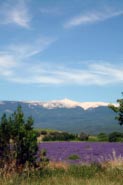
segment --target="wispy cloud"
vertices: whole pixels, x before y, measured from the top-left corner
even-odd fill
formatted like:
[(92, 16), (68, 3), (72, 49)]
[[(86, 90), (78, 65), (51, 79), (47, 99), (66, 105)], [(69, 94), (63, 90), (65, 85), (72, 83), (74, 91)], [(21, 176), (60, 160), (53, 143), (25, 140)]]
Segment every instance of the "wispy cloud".
[(74, 67), (65, 65), (65, 61), (60, 67), (60, 63), (54, 63), (53, 61), (46, 63), (42, 62), (37, 55), (39, 54), (49, 47), (56, 39), (45, 37), (41, 37), (37, 39), (36, 39), (32, 42), (24, 44), (20, 43), (13, 44), (8, 46), (8, 48), (6, 45), (6, 50), (4, 50), (0, 51), (0, 78), (4, 79), (11, 82), (11, 83), (32, 84), (41, 84), (68, 85), (107, 85), (114, 84), (123, 83), (123, 64), (115, 65), (106, 62), (96, 61), (91, 60), (91, 61), (84, 62), (84, 65), (80, 63), (79, 66)]
[(26, 58), (31, 57), (38, 54), (42, 52), (49, 47), (52, 43), (56, 41), (56, 38), (44, 37), (39, 37), (38, 39), (34, 40), (34, 41), (29, 43), (25, 43), (11, 44), (8, 48), (9, 51), (15, 55), (22, 58)]
[[(7, 79), (11, 81), (18, 81), (18, 83), (21, 83), (22, 79), (28, 76), (27, 75), (31, 76), (30, 75), (32, 74), (33, 76), (33, 78), (29, 77), (30, 78), (27, 78), (28, 84), (31, 80), (33, 82), (34, 79), (38, 79), (37, 78), (36, 74), (34, 78), (34, 74), (31, 73), (31, 69), (35, 71), (35, 65), (36, 61), (32, 61), (33, 59), (35, 60), (35, 57), (49, 47), (56, 39), (47, 37), (41, 37), (29, 43), (18, 43), (7, 46), (5, 50), (4, 49), (0, 51), (0, 78), (3, 77), (1, 78), (7, 77), (4, 79)], [(50, 82), (50, 78), (48, 81), (48, 77), (46, 77), (45, 80)], [(36, 81), (40, 81), (42, 80), (38, 80)], [(27, 62), (30, 61), (29, 63)], [(32, 62), (33, 64), (30, 63)], [(54, 81), (56, 81), (55, 79)]]
[(90, 24), (102, 21), (115, 17), (123, 15), (123, 10), (117, 11), (112, 10), (108, 9), (108, 10), (99, 11), (95, 11), (87, 13), (77, 16), (76, 16), (72, 18), (64, 24), (65, 29), (66, 28), (69, 28), (77, 26), (86, 24)]
[[(104, 86), (106, 85), (123, 83), (123, 65), (113, 65), (110, 63), (102, 63), (98, 64), (98, 62), (89, 64), (83, 69), (83, 66), (80, 67), (75, 69), (75, 68), (63, 66), (61, 68), (57, 63), (57, 65), (52, 63), (52, 65), (48, 63), (48, 65), (40, 61), (40, 64), (36, 63), (36, 61), (32, 63), (19, 62), (19, 60), (13, 63), (13, 59), (12, 56), (4, 56), (3, 58), (6, 63), (4, 67), (3, 62), (0, 62), (0, 70), (2, 66), (2, 69), (3, 73), (0, 73), (0, 76), (5, 77), (6, 75), (5, 79), (9, 81), (14, 83), (29, 84), (37, 84), (44, 85), (42, 84), (52, 85), (50, 84), (59, 85), (93, 85)], [(10, 65), (7, 67), (8, 62), (12, 64)], [(0, 61), (2, 61), (1, 58)]]
[(14, 69), (18, 66), (17, 65), (16, 61), (15, 61), (13, 56), (9, 55), (6, 53), (7, 54), (3, 53), (4, 54), (0, 53), (0, 76), (6, 77), (10, 77), (13, 73)]
[(31, 27), (30, 26), (31, 16), (30, 16), (26, 2), (27, 1), (21, 0), (23, 1), (14, 1), (12, 2), (8, 1), (2, 4), (0, 10), (0, 24), (11, 24), (9, 23), (15, 24), (22, 27), (27, 28)]
[[(110, 84), (123, 83), (123, 66), (118, 67), (110, 64), (104, 63), (106, 64), (93, 64), (86, 66), (86, 69), (75, 69), (71, 68), (71, 69), (64, 66), (64, 68), (62, 69), (58, 68), (60, 67), (55, 65), (51, 66), (48, 66), (48, 67), (44, 65), (31, 66), (30, 70), (28, 71), (29, 77), (27, 77), (25, 81), (23, 78), (20, 82), (28, 83), (43, 84), (61, 84), (65, 85), (65, 84), (69, 85), (73, 84), (84, 85), (105, 85)], [(31, 80), (30, 78), (31, 75)]]
[(103, 64), (94, 63), (94, 64), (89, 65), (90, 73), (91, 71), (94, 75), (95, 73), (97, 78), (96, 79), (98, 80), (98, 84), (101, 85), (110, 84), (123, 83), (123, 65), (121, 64), (120, 63), (118, 67), (115, 63), (115, 65), (113, 65), (110, 63), (103, 63), (105, 64), (101, 63)]

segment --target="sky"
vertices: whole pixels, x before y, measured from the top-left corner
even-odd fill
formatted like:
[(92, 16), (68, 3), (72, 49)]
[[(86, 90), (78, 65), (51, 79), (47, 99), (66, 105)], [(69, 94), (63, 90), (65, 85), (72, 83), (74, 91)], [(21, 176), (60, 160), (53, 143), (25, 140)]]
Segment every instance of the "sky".
[(121, 98), (121, 93), (123, 90), (123, 0), (105, 0), (101, 1), (97, 0), (57, 0), (0, 0), (0, 100), (31, 100), (44, 101), (68, 98), (76, 101), (87, 102), (103, 101), (106, 102), (114, 102), (119, 98)]

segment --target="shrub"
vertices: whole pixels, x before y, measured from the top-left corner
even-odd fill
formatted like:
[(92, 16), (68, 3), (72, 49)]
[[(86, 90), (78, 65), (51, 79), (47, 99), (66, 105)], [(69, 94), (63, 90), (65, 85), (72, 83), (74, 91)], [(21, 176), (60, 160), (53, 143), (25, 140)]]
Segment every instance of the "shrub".
[(67, 158), (71, 160), (76, 160), (80, 158), (78, 155), (74, 154), (71, 155)]
[(99, 141), (108, 141), (108, 135), (104, 133), (99, 133), (97, 136)]
[(47, 131), (43, 130), (39, 133), (42, 135), (46, 135), (47, 133)]
[(65, 132), (52, 132), (48, 134), (43, 137), (43, 141), (65, 141), (74, 140), (76, 136), (73, 134)]
[(92, 136), (90, 135), (88, 139), (88, 141), (95, 142), (99, 141), (98, 140), (97, 136)]
[(78, 135), (78, 139), (81, 141), (87, 141), (89, 137), (89, 135), (83, 132), (82, 132)]
[(110, 134), (109, 135), (109, 139), (108, 137), (109, 142), (113, 142), (122, 141), (123, 139), (123, 133), (118, 132), (114, 132)]

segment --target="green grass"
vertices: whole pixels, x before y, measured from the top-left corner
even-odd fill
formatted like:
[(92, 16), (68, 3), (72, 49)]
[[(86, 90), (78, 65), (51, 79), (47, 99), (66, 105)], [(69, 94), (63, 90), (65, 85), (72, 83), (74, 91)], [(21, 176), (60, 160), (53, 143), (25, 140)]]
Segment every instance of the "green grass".
[(71, 160), (76, 160), (80, 158), (78, 155), (74, 154), (71, 155), (67, 158)]
[(94, 142), (99, 141), (98, 137), (96, 136), (89, 136), (88, 140), (90, 143), (90, 141)]
[(88, 166), (72, 166), (68, 167), (68, 169), (59, 168), (55, 169), (47, 168), (43, 170), (36, 172), (28, 173), (30, 172), (23, 172), (23, 174), (19, 174), (7, 175), (3, 176), (2, 174), (0, 177), (0, 185), (53, 185), (78, 185), (82, 184), (83, 185), (123, 185), (123, 171), (116, 168), (112, 169), (113, 168), (102, 168), (101, 166), (93, 164), (94, 165)]

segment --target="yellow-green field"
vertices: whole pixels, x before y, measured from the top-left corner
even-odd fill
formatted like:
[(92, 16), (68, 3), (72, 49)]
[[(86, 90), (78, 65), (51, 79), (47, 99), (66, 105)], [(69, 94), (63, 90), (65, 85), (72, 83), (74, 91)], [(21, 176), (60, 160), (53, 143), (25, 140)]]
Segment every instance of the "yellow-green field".
[(45, 168), (42, 170), (35, 171), (31, 172), (28, 170), (20, 174), (15, 173), (1, 174), (0, 179), (0, 185), (123, 185), (123, 165), (120, 166), (120, 169), (115, 163), (115, 166), (111, 165), (107, 166), (106, 165), (102, 166), (94, 165), (95, 164), (88, 166), (66, 166), (65, 164), (61, 164), (55, 163), (57, 164), (50, 164)]

